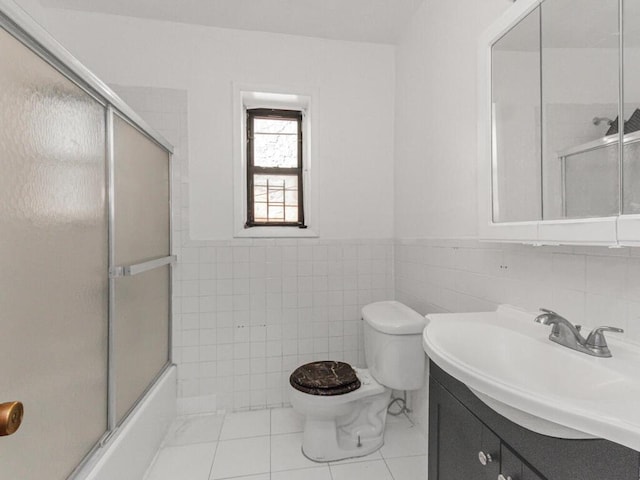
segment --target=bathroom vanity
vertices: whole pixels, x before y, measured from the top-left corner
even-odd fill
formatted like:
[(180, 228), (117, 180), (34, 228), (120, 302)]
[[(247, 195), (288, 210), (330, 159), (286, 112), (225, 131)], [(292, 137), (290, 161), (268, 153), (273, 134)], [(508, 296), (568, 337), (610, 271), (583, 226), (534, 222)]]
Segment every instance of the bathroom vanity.
[(608, 339), (611, 357), (601, 358), (553, 341), (553, 327), (542, 322), (551, 312), (530, 312), (508, 305), (502, 305), (494, 312), (429, 314), (423, 334), (423, 346), (430, 359), (429, 414), (429, 480), (485, 479), (498, 480), (638, 480), (640, 472), (640, 413), (637, 407), (640, 394), (640, 347), (612, 333)]
[(562, 439), (536, 433), (513, 422), (494, 411), (483, 402), (465, 385), (448, 374), (431, 360), (430, 364), (429, 407), (429, 480), (458, 480), (462, 479), (487, 480), (604, 480), (638, 480), (640, 454), (636, 451), (613, 442), (601, 439)]

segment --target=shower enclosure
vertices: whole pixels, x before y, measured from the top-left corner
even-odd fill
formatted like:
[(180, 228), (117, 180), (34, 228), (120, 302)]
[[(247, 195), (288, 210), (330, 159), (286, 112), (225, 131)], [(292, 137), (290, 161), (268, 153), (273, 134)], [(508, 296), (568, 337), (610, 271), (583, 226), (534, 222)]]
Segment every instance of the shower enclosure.
[(171, 271), (170, 178), (171, 145), (155, 134), (122, 101), (33, 24), (25, 31), (25, 19), (15, 5), (0, 0), (0, 126), (0, 319), (2, 342), (0, 349), (0, 402), (22, 401), (25, 413), (22, 425), (14, 435), (0, 437), (0, 478), (27, 480), (60, 480), (73, 476), (83, 462), (104, 445), (154, 382), (170, 364)]

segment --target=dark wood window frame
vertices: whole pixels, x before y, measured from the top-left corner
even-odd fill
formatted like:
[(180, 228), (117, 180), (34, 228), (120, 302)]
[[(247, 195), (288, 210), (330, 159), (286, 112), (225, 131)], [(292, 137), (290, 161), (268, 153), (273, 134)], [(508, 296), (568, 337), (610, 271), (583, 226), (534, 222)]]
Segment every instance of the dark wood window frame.
[[(247, 169), (247, 220), (245, 224), (245, 228), (261, 226), (282, 226), (302, 228), (307, 228), (304, 219), (303, 172), (303, 137), (302, 130), (303, 112), (298, 110), (257, 108), (246, 110), (246, 147)], [(298, 146), (297, 150), (298, 164), (296, 168), (262, 167), (254, 165), (254, 119), (297, 120)], [(297, 176), (298, 184), (298, 222), (259, 222), (255, 220), (254, 203), (254, 178), (256, 174)]]

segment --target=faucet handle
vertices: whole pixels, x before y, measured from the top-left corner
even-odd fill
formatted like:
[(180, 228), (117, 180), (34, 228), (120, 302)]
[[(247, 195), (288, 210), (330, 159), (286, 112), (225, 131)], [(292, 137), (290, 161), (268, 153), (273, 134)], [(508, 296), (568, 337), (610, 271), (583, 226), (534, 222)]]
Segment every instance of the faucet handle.
[(553, 330), (554, 334), (558, 335), (558, 321), (566, 322), (564, 323), (569, 324), (571, 323), (559, 314), (549, 309), (543, 308), (539, 308), (539, 311), (543, 312), (533, 319), (536, 323), (540, 323), (544, 325), (548, 325), (553, 324), (554, 326)]
[(607, 331), (608, 332), (624, 333), (624, 330), (620, 328), (607, 326), (603, 326), (593, 329), (587, 338), (586, 344), (591, 347), (607, 347), (607, 343), (603, 332)]

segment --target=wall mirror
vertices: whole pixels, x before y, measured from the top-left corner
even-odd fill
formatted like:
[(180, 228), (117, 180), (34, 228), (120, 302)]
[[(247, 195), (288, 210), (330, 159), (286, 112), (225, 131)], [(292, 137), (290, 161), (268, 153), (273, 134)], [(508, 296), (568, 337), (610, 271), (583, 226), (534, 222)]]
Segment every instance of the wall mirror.
[[(479, 125), (480, 144), (481, 238), (535, 243), (616, 244), (640, 241), (639, 219), (633, 217), (640, 214), (640, 2), (616, 0), (519, 0), (483, 37), (480, 47), (480, 77), (481, 97)], [(629, 228), (626, 241), (621, 242), (617, 230), (621, 218)]]

